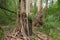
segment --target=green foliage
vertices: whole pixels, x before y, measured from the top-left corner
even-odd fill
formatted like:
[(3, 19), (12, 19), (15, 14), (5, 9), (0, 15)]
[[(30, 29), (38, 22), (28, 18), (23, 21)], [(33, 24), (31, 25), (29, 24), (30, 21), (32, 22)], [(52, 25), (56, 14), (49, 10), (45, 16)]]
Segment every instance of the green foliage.
[(60, 5), (60, 0), (57, 0), (59, 7)]
[[(18, 7), (17, 3), (18, 5), (18, 0), (0, 0), (0, 17), (1, 21), (0, 19), (0, 25), (4, 25), (15, 24), (16, 19), (16, 15)], [(14, 12), (16, 13), (13, 13)]]
[(31, 16), (29, 14), (28, 19), (29, 24), (32, 20)]
[(50, 35), (53, 39), (54, 40), (60, 40), (59, 36), (58, 35), (59, 32), (58, 32), (57, 28), (59, 27), (60, 29), (60, 22), (57, 18), (56, 19), (54, 15), (48, 15), (48, 17), (46, 18), (44, 18), (44, 25), (43, 23), (42, 27), (38, 27), (36, 30), (47, 34)]
[(59, 20), (53, 15), (48, 15), (48, 17), (44, 19), (44, 21), (53, 22), (55, 22)]

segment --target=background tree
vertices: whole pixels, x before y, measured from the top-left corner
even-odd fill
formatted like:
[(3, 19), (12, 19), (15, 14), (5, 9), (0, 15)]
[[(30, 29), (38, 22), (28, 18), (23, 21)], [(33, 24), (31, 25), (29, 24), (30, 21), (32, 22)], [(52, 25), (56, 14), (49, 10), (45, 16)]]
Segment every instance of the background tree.
[(45, 7), (46, 11), (45, 16), (46, 18), (48, 15), (48, 0), (46, 0), (46, 9)]
[(43, 23), (43, 19), (42, 21), (43, 16), (42, 11), (42, 0), (37, 0), (37, 9), (38, 7), (37, 11), (38, 10), (34, 18), (33, 26), (34, 25), (38, 24), (36, 25), (42, 25)]

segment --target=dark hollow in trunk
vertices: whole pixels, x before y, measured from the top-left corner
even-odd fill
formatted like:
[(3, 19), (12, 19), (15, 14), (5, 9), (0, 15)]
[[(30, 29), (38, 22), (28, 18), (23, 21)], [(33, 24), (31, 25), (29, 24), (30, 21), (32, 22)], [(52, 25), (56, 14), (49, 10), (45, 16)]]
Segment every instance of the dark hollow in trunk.
[(28, 18), (28, 23), (29, 29), (30, 37), (32, 34), (32, 21), (31, 17)]

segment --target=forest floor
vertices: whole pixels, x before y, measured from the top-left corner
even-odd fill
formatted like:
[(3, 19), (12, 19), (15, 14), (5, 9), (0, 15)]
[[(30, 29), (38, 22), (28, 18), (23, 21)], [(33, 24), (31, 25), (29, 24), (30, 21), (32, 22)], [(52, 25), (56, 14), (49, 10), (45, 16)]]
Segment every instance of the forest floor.
[[(4, 40), (26, 40), (29, 39), (30, 40), (52, 40), (51, 36), (48, 35), (42, 32), (40, 32), (36, 30), (38, 27), (33, 28), (35, 29), (32, 35), (31, 37), (30, 35), (30, 39), (29, 38), (21, 33), (17, 28), (16, 26), (6, 26), (2, 28), (6, 31), (4, 31), (5, 36), (4, 34)], [(26, 37), (28, 38), (26, 39)]]
[(35, 29), (32, 36), (31, 37), (32, 40), (52, 40), (52, 37), (45, 33), (44, 33), (36, 30), (40, 27), (35, 27)]
[[(50, 35), (41, 31), (42, 28), (41, 27), (35, 27), (32, 36), (29, 37), (29, 38), (28, 38), (28, 36), (25, 35), (25, 34), (24, 35), (19, 31), (17, 26), (3, 26), (2, 28), (3, 28), (4, 31), (4, 39), (3, 40), (26, 40), (30, 38), (30, 40), (54, 40), (56, 38), (60, 37), (60, 28), (57, 27), (56, 29), (58, 30), (57, 34), (55, 33), (51, 35)], [(56, 35), (58, 35), (58, 37)], [(27, 36), (27, 39), (26, 39)], [(52, 31), (54, 31), (52, 30)], [(54, 35), (54, 34), (56, 34)], [(57, 39), (56, 39), (57, 40)], [(59, 40), (59, 39), (58, 40)]]
[[(35, 34), (37, 32), (37, 34), (40, 36), (40, 38), (42, 38), (42, 40), (60, 40), (60, 27), (54, 27), (54, 28), (50, 29), (50, 32), (48, 32), (48, 29), (46, 29), (44, 30), (44, 28), (43, 27), (37, 27), (35, 28)], [(48, 32), (48, 33), (47, 33)]]

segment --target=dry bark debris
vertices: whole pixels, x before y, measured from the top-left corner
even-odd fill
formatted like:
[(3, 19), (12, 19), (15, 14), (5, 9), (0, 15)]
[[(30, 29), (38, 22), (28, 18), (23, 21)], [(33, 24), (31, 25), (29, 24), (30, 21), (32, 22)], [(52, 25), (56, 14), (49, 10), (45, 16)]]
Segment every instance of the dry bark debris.
[(26, 35), (24, 31), (23, 26), (21, 32), (19, 29), (15, 29), (12, 33), (5, 33), (5, 37), (4, 40), (29, 40), (31, 39), (27, 36)]
[[(7, 35), (5, 35), (5, 39), (4, 40), (30, 40), (30, 38), (28, 36), (26, 36), (26, 34), (24, 33), (24, 30), (22, 29), (22, 32), (20, 32), (19, 30), (16, 31), (15, 30), (13, 31), (12, 34), (7, 34)], [(49, 36), (40, 32), (33, 32), (33, 34), (35, 34), (36, 35), (36, 38), (34, 38), (34, 40), (52, 40), (52, 38)], [(15, 32), (14, 31), (15, 31)]]
[(49, 36), (45, 34), (38, 32), (39, 33), (34, 32), (34, 34), (35, 34), (37, 38), (34, 39), (37, 40), (51, 40), (53, 39)]

